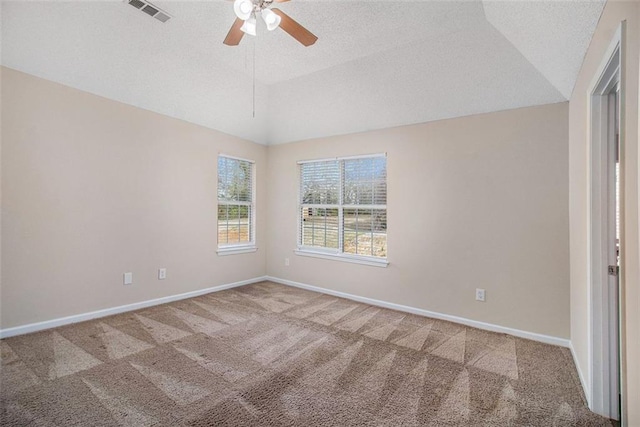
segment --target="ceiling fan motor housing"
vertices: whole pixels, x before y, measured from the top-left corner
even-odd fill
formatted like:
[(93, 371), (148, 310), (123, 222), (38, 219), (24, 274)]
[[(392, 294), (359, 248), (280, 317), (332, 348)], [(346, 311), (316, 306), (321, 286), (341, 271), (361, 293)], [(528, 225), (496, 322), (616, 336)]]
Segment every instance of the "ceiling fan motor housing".
[(267, 8), (272, 4), (274, 0), (254, 0), (254, 2), (256, 5), (256, 12), (258, 12)]
[(253, 16), (253, 17), (269, 7), (273, 2), (275, 0), (236, 0), (234, 3), (234, 10), (239, 19), (246, 20)]

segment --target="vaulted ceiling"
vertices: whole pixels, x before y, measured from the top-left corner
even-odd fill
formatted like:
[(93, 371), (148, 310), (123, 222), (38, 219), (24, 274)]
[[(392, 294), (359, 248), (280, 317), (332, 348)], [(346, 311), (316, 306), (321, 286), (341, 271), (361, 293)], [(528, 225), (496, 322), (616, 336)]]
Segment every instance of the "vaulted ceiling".
[(261, 143), (273, 144), (563, 101), (569, 98), (605, 0), (549, 1), (373, 1), (293, 0), (277, 6), (320, 37), (317, 43), (307, 49), (281, 30), (270, 32), (259, 26), (257, 37), (245, 36), (237, 48), (221, 44), (235, 17), (230, 1), (153, 1), (174, 17), (165, 25), (119, 0), (93, 1), (1, 1), (2, 28), (2, 65), (128, 104), (171, 116)]

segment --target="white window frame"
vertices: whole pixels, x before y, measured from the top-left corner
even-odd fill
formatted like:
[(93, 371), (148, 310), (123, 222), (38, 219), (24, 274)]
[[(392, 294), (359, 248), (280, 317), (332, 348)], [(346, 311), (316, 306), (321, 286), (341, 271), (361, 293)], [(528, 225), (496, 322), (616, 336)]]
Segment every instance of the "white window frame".
[[(324, 205), (303, 204), (301, 198), (301, 187), (302, 183), (301, 170), (301, 165), (308, 163), (315, 163), (319, 162), (352, 160), (381, 157), (387, 158), (387, 153), (375, 154), (341, 157), (308, 160), (298, 161), (298, 188), (297, 221), (297, 248), (293, 251), (297, 255), (332, 260), (336, 260), (345, 262), (378, 267), (387, 267), (389, 263), (386, 256), (385, 258), (370, 256), (344, 253), (344, 226), (343, 215), (344, 209), (384, 209), (388, 216), (387, 205), (346, 205), (343, 203), (344, 173), (344, 168), (340, 166), (339, 199), (338, 204)], [(302, 245), (302, 211), (303, 205), (307, 208), (334, 209), (338, 209), (338, 249), (306, 246)]]
[(242, 205), (250, 207), (249, 227), (250, 241), (241, 243), (229, 243), (221, 244), (217, 241), (217, 252), (218, 256), (222, 256), (256, 252), (257, 250), (255, 235), (256, 228), (255, 224), (256, 216), (255, 199), (256, 201), (256, 166), (254, 160), (247, 159), (224, 154), (218, 154), (216, 161), (216, 178), (219, 178), (218, 162), (220, 158), (224, 158), (251, 163), (251, 202), (245, 202), (235, 201), (231, 202), (218, 200), (217, 182), (216, 185), (216, 239), (218, 239), (218, 220), (217, 215), (220, 204), (227, 205)]

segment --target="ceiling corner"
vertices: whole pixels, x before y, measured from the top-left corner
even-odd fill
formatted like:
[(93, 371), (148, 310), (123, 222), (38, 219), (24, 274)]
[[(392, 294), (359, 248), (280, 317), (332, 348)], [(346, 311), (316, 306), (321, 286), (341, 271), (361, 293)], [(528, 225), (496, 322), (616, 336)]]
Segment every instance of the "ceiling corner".
[(511, 2), (492, 0), (483, 0), (482, 4), (487, 21), (524, 56), (565, 99), (569, 100), (585, 55), (603, 9), (606, 0), (590, 0), (575, 2), (541, 1), (537, 2)]

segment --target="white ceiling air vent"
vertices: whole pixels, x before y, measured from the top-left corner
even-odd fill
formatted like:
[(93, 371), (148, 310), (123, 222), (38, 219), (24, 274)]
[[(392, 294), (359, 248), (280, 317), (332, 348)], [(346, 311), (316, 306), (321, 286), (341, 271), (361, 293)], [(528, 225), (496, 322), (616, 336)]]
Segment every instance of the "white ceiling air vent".
[(146, 1), (138, 0), (125, 0), (128, 4), (136, 8), (162, 22), (165, 23), (171, 18), (171, 16), (156, 6)]

